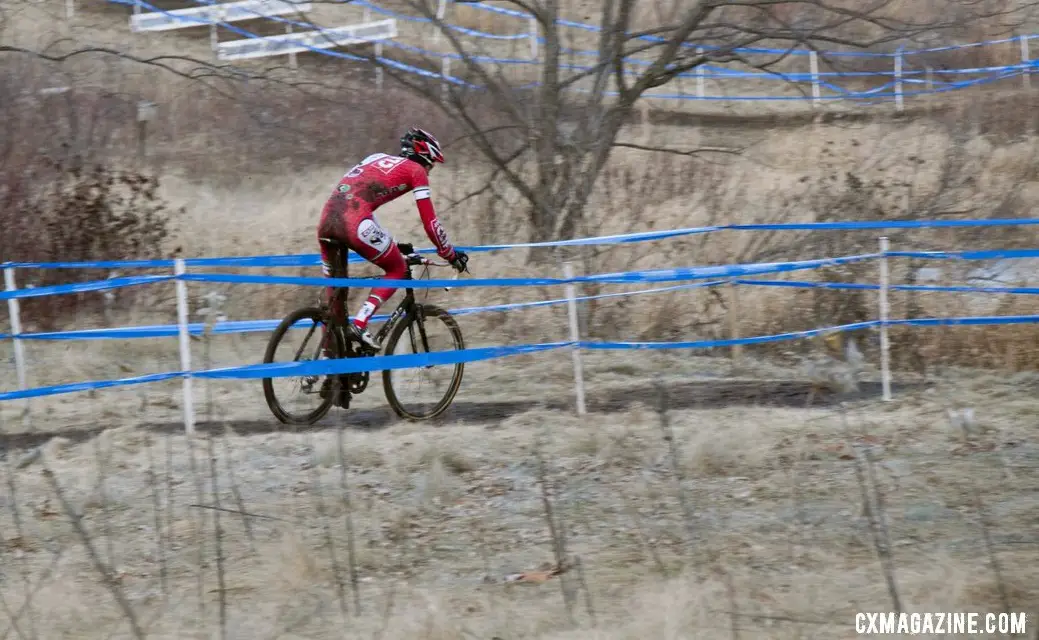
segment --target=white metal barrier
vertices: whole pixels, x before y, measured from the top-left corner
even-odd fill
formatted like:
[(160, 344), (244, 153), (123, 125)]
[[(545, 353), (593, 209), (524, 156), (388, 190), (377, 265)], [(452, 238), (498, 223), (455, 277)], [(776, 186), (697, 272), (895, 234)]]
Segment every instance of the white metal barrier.
[(218, 60), (229, 60), (255, 58), (300, 53), (316, 48), (323, 49), (381, 41), (394, 38), (398, 35), (395, 19), (388, 19), (379, 21), (311, 31), (291, 33), (260, 38), (248, 38), (218, 43), (216, 48)]
[(134, 13), (130, 19), (130, 27), (133, 32), (152, 31), (163, 31), (210, 25), (217, 22), (233, 22), (281, 15), (306, 13), (312, 10), (312, 5), (308, 2), (293, 2), (289, 0), (243, 0), (243, 1), (195, 7), (164, 12), (150, 12)]

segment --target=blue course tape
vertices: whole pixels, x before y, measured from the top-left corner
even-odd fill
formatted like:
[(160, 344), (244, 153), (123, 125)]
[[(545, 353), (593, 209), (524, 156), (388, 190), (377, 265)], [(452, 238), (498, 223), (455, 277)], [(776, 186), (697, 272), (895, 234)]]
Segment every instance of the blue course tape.
[[(438, 279), (418, 280), (368, 279), (309, 277), (264, 276), (240, 274), (186, 274), (176, 277), (181, 280), (203, 282), (217, 282), (247, 284), (274, 284), (329, 287), (363, 287), (386, 286), (420, 289), (447, 287), (452, 288), (550, 286), (583, 283), (608, 283), (619, 284), (649, 282), (669, 282), (779, 273), (823, 268), (866, 261), (878, 258), (882, 255), (875, 253), (841, 257), (799, 261), (678, 268), (590, 275), (570, 278), (497, 278), (444, 280)], [(4, 292), (9, 297), (17, 297), (18, 291)], [(4, 299), (4, 294), (0, 294), (0, 299)]]
[[(17, 337), (24, 340), (44, 340), (48, 341), (172, 337), (179, 334), (179, 325), (169, 324), (52, 332), (22, 333)], [(210, 330), (212, 335), (224, 335), (273, 331), (281, 321), (277, 319), (264, 320), (228, 321), (214, 323)], [(487, 312), (497, 312), (557, 305), (569, 302), (568, 297), (549, 300), (462, 308), (448, 310), (452, 315), (459, 316)], [(587, 301), (717, 286), (730, 281), (723, 280), (678, 285), (631, 292), (622, 292), (576, 297), (575, 302)], [(188, 334), (199, 336), (205, 333), (206, 325), (200, 322), (188, 324)], [(371, 321), (378, 322), (389, 319), (389, 314), (380, 314), (373, 317)], [(301, 321), (292, 328), (308, 328), (308, 323)], [(0, 340), (12, 339), (13, 335), (0, 333)]]
[[(818, 52), (821, 57), (869, 57), (878, 58), (888, 57), (892, 58), (901, 55), (905, 57), (928, 53), (941, 52), (1010, 43), (1024, 39), (1030, 40), (1039, 36), (1033, 35), (1025, 35), (1006, 38), (970, 43), (948, 45), (937, 47), (908, 50), (901, 48), (894, 52), (823, 51)], [(773, 55), (809, 55), (813, 50), (804, 49), (736, 48), (732, 51), (739, 53), (755, 53)], [(528, 20), (532, 16), (527, 13), (477, 2), (465, 2), (467, 6), (490, 12)], [(557, 20), (558, 25), (593, 32), (601, 32), (601, 26), (567, 20)], [(663, 38), (652, 36), (644, 36), (640, 39), (651, 41), (664, 42)], [(686, 47), (695, 47), (704, 45), (687, 44)], [(703, 47), (708, 50), (718, 47)]]
[(861, 255), (803, 261), (665, 269), (636, 272), (601, 274), (568, 278), (494, 278), (449, 280), (433, 279), (397, 280), (393, 279), (268, 276), (241, 274), (224, 274), (190, 273), (173, 276), (144, 276), (117, 278), (106, 280), (0, 292), (0, 300), (34, 297), (110, 289), (157, 281), (172, 280), (245, 284), (272, 284), (331, 287), (362, 287), (389, 286), (418, 289), (437, 288), (548, 286), (582, 283), (611, 283), (668, 282), (762, 274), (821, 268), (875, 259), (882, 254)]
[[(1039, 287), (986, 287), (964, 286), (918, 285), (889, 285), (888, 290), (909, 291), (954, 292), (967, 293), (1004, 294), (1033, 295), (1039, 294)], [(795, 281), (749, 280), (740, 279), (731, 281), (736, 284), (752, 286), (760, 286), (846, 290), (878, 290), (882, 288), (878, 284)]]
[(172, 372), (112, 380), (58, 385), (0, 393), (0, 401), (15, 400), (160, 381), (189, 376), (199, 378), (228, 379), (251, 379), (335, 374), (444, 365), (479, 361), (533, 353), (570, 346), (570, 342), (508, 346), (481, 347), (441, 352), (328, 360), (258, 364), (187, 373), (183, 372)]
[(1039, 315), (1018, 315), (1014, 316), (993, 316), (938, 318), (923, 318), (888, 320), (887, 325), (922, 326), (962, 326), (995, 325), (1030, 324), (1039, 323)]
[(80, 283), (57, 285), (0, 292), (0, 300), (7, 299), (15, 299), (39, 297), (77, 293), (92, 292), (108, 290), (172, 280), (177, 276), (171, 275), (165, 276), (133, 276), (114, 278), (105, 280)]
[[(874, 320), (863, 322), (804, 331), (735, 339), (665, 342), (599, 342), (591, 341), (547, 343), (473, 348), (443, 352), (300, 362), (287, 362), (239, 366), (206, 371), (161, 373), (115, 380), (82, 382), (0, 393), (0, 401), (14, 400), (167, 380), (184, 376), (221, 379), (250, 379), (333, 374), (446, 365), (494, 359), (570, 347), (595, 350), (700, 349), (764, 343), (803, 339), (826, 333), (867, 329), (879, 326), (882, 322)], [(927, 318), (888, 321), (888, 325), (926, 326), (1026, 324), (1039, 323), (1039, 315), (1015, 316)]]
[[(880, 93), (886, 88), (894, 86), (894, 82), (866, 91), (851, 91), (823, 81), (820, 85), (834, 91), (837, 95), (823, 95), (813, 99), (806, 96), (693, 96), (682, 94), (646, 94), (648, 98), (678, 100), (781, 101), (817, 99), (830, 100), (892, 98), (899, 94), (895, 92)], [(900, 93), (903, 97), (943, 92), (1007, 78), (1031, 69), (1034, 63), (1027, 61), (1016, 65), (958, 70), (941, 70), (942, 73), (981, 73), (1006, 72), (975, 81), (948, 84), (942, 87)], [(247, 38), (261, 38), (259, 35), (227, 23), (186, 16), (175, 16), (143, 0), (109, 0), (121, 4), (143, 6), (183, 21), (204, 25), (215, 24)], [(380, 57), (378, 61), (393, 68), (477, 90), (485, 88), (464, 81), (458, 78)], [(492, 34), (445, 23), (445, 28), (473, 36), (496, 39), (515, 40), (529, 38), (529, 34)], [(462, 54), (435, 52), (390, 40), (383, 41), (388, 46), (438, 58), (464, 59)], [(739, 48), (733, 50), (742, 53), (776, 55), (805, 55), (809, 50), (783, 49)], [(850, 57), (888, 57), (913, 53), (901, 50), (893, 53), (849, 52), (827, 52), (823, 56)], [(256, 11), (257, 18), (319, 31), (323, 29), (311, 23), (277, 16), (265, 16)], [(725, 71), (724, 76), (754, 75), (760, 78), (790, 79), (806, 75), (755, 72)], [(496, 64), (538, 64), (534, 59), (505, 59), (477, 55), (473, 60)], [(363, 2), (356, 2), (379, 12), (405, 21), (432, 22), (427, 18), (404, 15)], [(365, 62), (363, 57), (316, 47), (302, 45), (308, 50), (318, 54)], [(596, 32), (600, 31), (600, 27), (560, 19), (559, 25)], [(966, 45), (936, 48), (919, 52), (939, 51), (1012, 41), (1012, 39)], [(837, 77), (866, 74), (875, 74), (879, 72), (825, 72), (816, 76)], [(641, 41), (664, 42), (663, 38), (655, 36), (640, 36)], [(645, 65), (653, 63), (635, 58), (626, 58), (628, 63)], [(196, 4), (207, 6), (216, 4), (208, 0), (193, 0)], [(926, 72), (909, 69), (902, 75), (912, 75)], [(584, 69), (580, 66), (561, 64), (563, 68)], [(479, 6), (485, 10), (507, 11), (485, 6)], [(704, 46), (705, 50), (718, 50), (717, 46)], [(704, 77), (721, 77), (717, 71)], [(682, 77), (690, 77), (695, 73), (677, 74)], [(912, 83), (913, 79), (903, 78), (903, 82)], [(693, 43), (684, 47), (696, 47)]]
[(589, 350), (633, 350), (656, 349), (700, 349), (768, 343), (809, 338), (821, 334), (852, 331), (865, 329), (880, 325), (879, 321), (874, 320), (830, 327), (771, 335), (742, 338), (692, 341), (661, 342), (653, 341), (623, 342), (579, 342), (580, 347)]
[(108, 388), (156, 382), (182, 377), (182, 373), (176, 372), (152, 374), (137, 377), (100, 381), (91, 381), (42, 387), (24, 390), (0, 393), (0, 401), (13, 400), (94, 390)]
[(934, 259), (981, 260), (1006, 259), (1039, 258), (1039, 249), (1010, 249), (1005, 250), (959, 251), (890, 251), (886, 254), (891, 257), (900, 257)]
[[(965, 228), (1039, 225), (1039, 218), (1015, 219), (923, 220), (788, 223), (719, 225), (580, 238), (568, 240), (458, 247), (466, 252), (484, 252), (504, 250), (621, 244), (646, 242), (721, 231), (861, 230), (879, 230), (901, 228)], [(320, 257), (316, 254), (202, 258), (185, 259), (186, 267), (305, 267), (320, 265)], [(173, 260), (138, 260), (134, 261), (38, 262), (0, 262), (0, 268), (101, 268), (105, 269), (128, 268), (173, 268)], [(891, 257), (931, 257), (937, 254), (953, 255), (957, 252), (888, 252)], [(363, 258), (353, 252), (349, 253), (349, 263), (365, 262)], [(418, 253), (434, 253), (433, 248), (421, 248)], [(1025, 254), (1007, 254), (1007, 257), (1033, 257)], [(1018, 252), (1039, 251), (1035, 250), (1010, 250)]]

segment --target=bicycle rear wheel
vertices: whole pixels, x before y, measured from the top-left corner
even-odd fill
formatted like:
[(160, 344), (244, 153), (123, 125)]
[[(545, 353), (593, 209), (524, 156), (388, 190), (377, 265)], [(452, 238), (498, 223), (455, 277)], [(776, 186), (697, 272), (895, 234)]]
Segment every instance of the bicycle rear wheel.
[[(341, 332), (327, 329), (328, 318), (326, 312), (318, 307), (298, 309), (282, 320), (271, 336), (263, 359), (264, 363), (295, 361), (312, 361), (324, 358), (338, 358), (345, 352)], [(315, 423), (327, 414), (339, 393), (339, 382), (336, 376), (315, 375), (296, 378), (263, 378), (262, 384), (266, 401), (273, 415), (284, 424), (307, 425)], [(295, 390), (303, 406), (298, 409), (289, 394)], [(330, 341), (327, 355), (324, 348), (326, 340)], [(285, 390), (278, 393), (275, 389), (276, 385)], [(302, 341), (296, 345), (297, 336)], [(282, 350), (279, 359), (279, 346)]]
[[(388, 370), (383, 370), (383, 385), (387, 400), (397, 415), (408, 420), (424, 420), (433, 418), (443, 413), (452, 402), (460, 386), (464, 368), (463, 363), (444, 365), (433, 365), (419, 368)], [(387, 341), (384, 353), (390, 355), (429, 353), (465, 349), (462, 333), (455, 320), (447, 311), (433, 305), (416, 305), (417, 313), (408, 316), (394, 328)], [(431, 383), (429, 390), (423, 394), (419, 388), (424, 383)], [(413, 384), (415, 378), (419, 384)]]

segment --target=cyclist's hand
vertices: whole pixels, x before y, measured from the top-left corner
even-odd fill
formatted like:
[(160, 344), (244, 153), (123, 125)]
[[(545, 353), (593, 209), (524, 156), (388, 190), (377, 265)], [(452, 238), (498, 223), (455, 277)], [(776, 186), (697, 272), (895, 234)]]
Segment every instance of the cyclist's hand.
[(414, 248), (413, 244), (409, 243), (404, 243), (398, 242), (397, 245), (401, 253), (405, 255), (409, 255), (414, 254)]
[(452, 266), (460, 273), (467, 270), (468, 255), (464, 252), (456, 250), (453, 257), (450, 262)]

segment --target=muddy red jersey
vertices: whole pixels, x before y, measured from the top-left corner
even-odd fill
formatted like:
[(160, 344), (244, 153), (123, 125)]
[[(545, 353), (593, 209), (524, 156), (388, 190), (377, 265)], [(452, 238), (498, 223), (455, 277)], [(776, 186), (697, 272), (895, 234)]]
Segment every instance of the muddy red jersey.
[(439, 255), (446, 259), (453, 259), (454, 252), (436, 215), (432, 203), (428, 175), (424, 167), (417, 162), (403, 157), (378, 153), (369, 156), (348, 171), (336, 186), (325, 208), (324, 216), (338, 218), (335, 222), (341, 223), (350, 231), (356, 230), (361, 222), (370, 217), (376, 209), (410, 191), (413, 193), (426, 234), (436, 247)]

